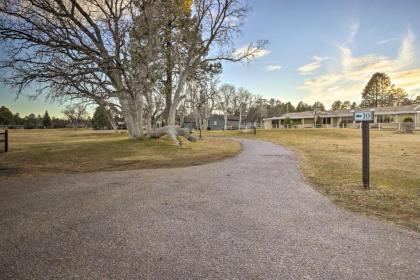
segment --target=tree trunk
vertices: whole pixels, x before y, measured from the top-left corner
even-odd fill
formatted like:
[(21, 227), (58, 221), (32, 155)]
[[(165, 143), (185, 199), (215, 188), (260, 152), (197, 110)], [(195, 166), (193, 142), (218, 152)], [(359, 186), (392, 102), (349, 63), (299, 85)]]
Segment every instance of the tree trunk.
[(106, 115), (113, 130), (116, 131), (117, 131), (117, 127), (118, 129), (117, 125), (112, 117), (111, 115), (110, 117), (110, 111), (109, 113), (107, 109), (106, 114)]
[(177, 88), (175, 93), (173, 99), (169, 112), (168, 121), (168, 126), (175, 126), (176, 122), (176, 114), (177, 108), (181, 100), (181, 92), (183, 91), (185, 83), (186, 72), (184, 72), (179, 78), (179, 80)]
[(169, 121), (170, 109), (172, 106), (172, 100), (173, 80), (173, 76), (172, 78), (174, 65), (172, 54), (172, 41), (171, 43), (172, 38), (171, 34), (172, 30), (172, 26), (171, 22), (168, 22), (167, 30), (165, 31), (165, 35), (166, 44), (165, 48), (166, 64), (166, 79), (164, 82), (165, 105), (165, 107), (163, 114), (163, 118), (168, 125)]
[(240, 108), (239, 123), (238, 127), (240, 131), (241, 128), (242, 116), (242, 108)]
[(124, 117), (128, 133), (130, 139), (139, 139), (144, 136), (143, 129), (143, 97), (141, 96), (136, 100), (131, 100), (131, 98), (121, 100), (122, 110)]
[(157, 129), (156, 131), (152, 132), (148, 136), (148, 137), (153, 138), (158, 138), (164, 135), (168, 135), (174, 140), (177, 145), (181, 144), (180, 143), (177, 138), (177, 136), (182, 136), (186, 137), (189, 141), (195, 141), (197, 140), (191, 133), (190, 129), (186, 128), (181, 128), (173, 126), (165, 126), (165, 127)]
[(146, 122), (147, 124), (146, 131), (148, 139), (149, 138), (151, 138), (151, 135), (153, 130), (152, 123), (152, 119), (150, 115), (148, 113)]
[(165, 108), (163, 114), (163, 118), (165, 122), (165, 123), (169, 123), (169, 115), (170, 109), (172, 105), (172, 80), (171, 82), (167, 81), (165, 81), (165, 90), (164, 88), (165, 96)]

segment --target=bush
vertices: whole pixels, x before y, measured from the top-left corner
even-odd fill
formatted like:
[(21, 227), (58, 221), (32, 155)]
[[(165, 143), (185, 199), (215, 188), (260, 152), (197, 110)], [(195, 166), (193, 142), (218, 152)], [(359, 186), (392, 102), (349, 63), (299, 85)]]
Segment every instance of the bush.
[(405, 133), (413, 133), (414, 127), (413, 123), (411, 122), (406, 122), (404, 119), (404, 122), (400, 124), (400, 132)]
[(412, 118), (410, 117), (408, 117), (403, 120), (404, 123), (408, 122), (412, 122), (410, 123), (414, 122)]
[(285, 118), (284, 123), (284, 127), (286, 127), (287, 129), (288, 125), (292, 125), (293, 123), (293, 121), (289, 118)]

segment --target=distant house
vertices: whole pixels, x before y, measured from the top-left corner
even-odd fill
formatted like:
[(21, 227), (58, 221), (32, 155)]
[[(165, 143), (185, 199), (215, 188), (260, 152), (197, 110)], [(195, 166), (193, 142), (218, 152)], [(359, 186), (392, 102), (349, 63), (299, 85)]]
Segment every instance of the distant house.
[(126, 130), (127, 129), (126, 124), (124, 121), (118, 121), (117, 124), (117, 129), (124, 130)]
[[(324, 127), (328, 128), (337, 127), (359, 127), (359, 124), (353, 119), (354, 113), (368, 110), (374, 112), (374, 121), (371, 125), (381, 128), (396, 128), (401, 122), (413, 122), (415, 129), (420, 129), (420, 105), (407, 105), (403, 106), (392, 106), (388, 107), (366, 108), (351, 110), (339, 110), (321, 111), (316, 113), (311, 111), (284, 114), (278, 117), (266, 118), (264, 120), (264, 128), (268, 129), (290, 127), (300, 128), (313, 127)], [(285, 124), (287, 120), (289, 124)]]
[[(208, 120), (208, 130), (224, 130), (225, 124), (225, 120), (223, 115), (212, 115)], [(239, 117), (233, 116), (228, 116), (227, 121), (227, 129), (229, 130), (238, 129), (239, 127)]]
[(182, 128), (187, 128), (191, 130), (196, 129), (197, 127), (196, 122), (191, 120), (184, 120), (184, 121), (181, 125)]
[(354, 122), (353, 117), (355, 110), (331, 110), (329, 111), (325, 111), (319, 112), (318, 117), (318, 122), (319, 126), (328, 128), (331, 127), (346, 127), (353, 123)]
[(263, 120), (264, 122), (264, 128), (268, 129), (275, 128), (282, 128), (287, 126), (290, 127), (300, 128), (305, 127), (314, 127), (316, 119), (316, 114), (312, 111), (306, 111), (302, 112), (287, 113), (282, 115), (278, 117), (267, 118)]

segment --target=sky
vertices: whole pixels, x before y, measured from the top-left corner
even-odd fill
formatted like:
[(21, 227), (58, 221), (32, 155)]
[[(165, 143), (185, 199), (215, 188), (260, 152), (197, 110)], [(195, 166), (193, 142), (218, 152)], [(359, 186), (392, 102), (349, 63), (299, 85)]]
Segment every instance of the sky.
[(360, 101), (362, 89), (374, 72), (380, 71), (388, 74), (394, 84), (405, 89), (409, 95), (420, 96), (420, 16), (420, 1), (355, 0), (313, 1), (286, 1), (252, 0), (248, 2), (253, 8), (243, 28), (243, 35), (235, 41), (238, 47), (246, 46), (247, 42), (266, 38), (270, 42), (267, 50), (252, 62), (239, 64), (225, 63), (221, 81), (246, 88), (267, 98), (274, 98), (295, 103), (301, 100), (311, 104), (318, 100), (329, 106), (335, 100)]
[[(224, 63), (224, 69), (220, 79), (222, 83), (228, 83), (238, 87), (245, 87), (253, 93), (261, 95), (266, 98), (273, 98), (296, 103), (301, 100), (310, 104), (320, 101), (329, 107), (334, 100), (360, 101), (363, 88), (374, 72), (384, 72), (388, 74), (395, 85), (406, 90), (410, 96), (420, 95), (420, 0), (316, 0), (248, 0), (252, 9), (242, 29), (242, 34), (235, 39), (235, 47), (239, 49), (245, 47), (250, 42), (262, 39), (269, 41), (269, 45), (253, 61), (246, 63)], [(32, 101), (25, 97), (16, 98), (10, 89), (0, 87), (0, 106), (4, 105), (23, 115), (31, 113), (41, 114), (47, 109), (51, 115), (60, 116), (63, 105), (46, 101), (42, 98)]]

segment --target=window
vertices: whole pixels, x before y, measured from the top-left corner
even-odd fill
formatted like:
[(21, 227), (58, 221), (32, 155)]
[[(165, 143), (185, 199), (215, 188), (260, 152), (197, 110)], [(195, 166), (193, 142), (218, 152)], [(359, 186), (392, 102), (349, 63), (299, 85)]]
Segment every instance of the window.
[(347, 116), (345, 117), (341, 117), (341, 123), (352, 123), (353, 121), (353, 117)]
[(215, 121), (217, 120), (213, 121), (213, 125), (216, 126), (217, 126), (217, 121)]
[(322, 123), (325, 124), (331, 124), (331, 118), (322, 118)]
[(377, 122), (380, 123), (391, 123), (396, 122), (396, 116), (394, 115), (377, 115)]

